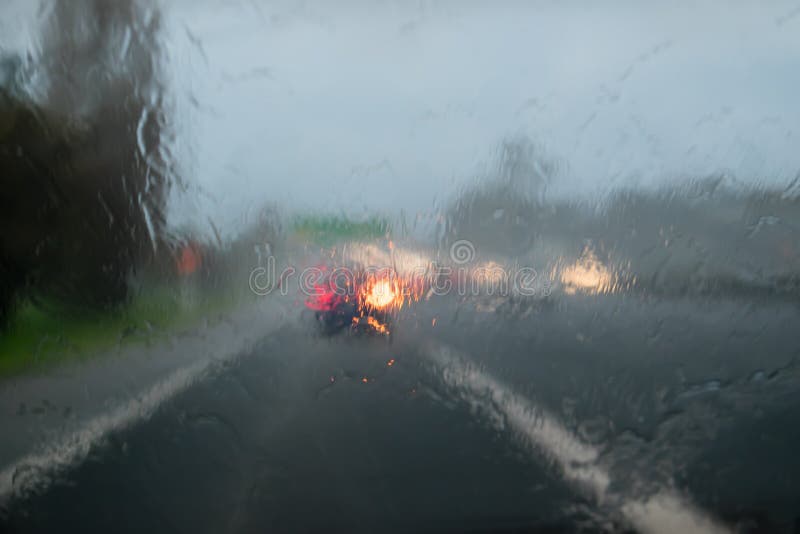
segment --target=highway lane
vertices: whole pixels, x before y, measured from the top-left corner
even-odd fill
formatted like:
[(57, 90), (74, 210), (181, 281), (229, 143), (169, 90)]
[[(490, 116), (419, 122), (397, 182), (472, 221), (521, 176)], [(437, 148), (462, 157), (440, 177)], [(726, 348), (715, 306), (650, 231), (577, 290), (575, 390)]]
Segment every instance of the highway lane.
[(800, 436), (787, 427), (800, 410), (795, 363), (800, 343), (793, 331), (798, 311), (792, 303), (728, 299), (653, 299), (631, 295), (577, 296), (518, 302), (479, 302), (450, 297), (418, 303), (400, 316), (391, 339), (319, 336), (312, 319), (295, 307), (287, 325), (232, 359), (217, 362), (205, 377), (167, 399), (138, 423), (112, 430), (92, 445), (87, 457), (38, 490), (6, 502), (2, 524), (11, 532), (78, 531), (230, 532), (295, 531), (557, 531), (565, 528), (626, 529), (655, 532), (761, 527), (789, 531), (794, 527), (800, 468), (792, 452), (800, 443)]

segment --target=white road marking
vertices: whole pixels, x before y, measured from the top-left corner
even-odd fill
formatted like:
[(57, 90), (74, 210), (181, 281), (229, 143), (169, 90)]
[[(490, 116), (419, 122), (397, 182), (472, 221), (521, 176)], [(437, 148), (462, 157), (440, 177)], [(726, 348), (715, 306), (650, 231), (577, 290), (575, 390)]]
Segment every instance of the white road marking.
[(61, 470), (80, 463), (95, 445), (111, 433), (128, 427), (149, 417), (164, 403), (187, 389), (205, 376), (212, 366), (221, 362), (234, 360), (255, 343), (280, 327), (284, 317), (278, 310), (266, 315), (264, 306), (256, 306), (242, 314), (240, 328), (235, 329), (225, 326), (217, 332), (204, 331), (197, 342), (211, 349), (187, 363), (180, 361), (181, 366), (169, 373), (166, 378), (156, 381), (136, 396), (121, 403), (102, 413), (88, 417), (73, 430), (39, 447), (9, 463), (0, 470), (0, 502), (26, 491), (44, 486)]
[(670, 487), (644, 499), (634, 495), (620, 495), (609, 491), (611, 473), (599, 463), (599, 449), (582, 441), (559, 421), (557, 417), (518, 394), (484, 371), (471, 364), (453, 349), (439, 344), (430, 344), (424, 352), (438, 368), (446, 385), (458, 391), (466, 402), (490, 415), (500, 429), (507, 424), (535, 453), (543, 455), (557, 466), (565, 479), (593, 496), (599, 504), (614, 505), (628, 523), (639, 532), (650, 534), (710, 534), (725, 533), (730, 531)]

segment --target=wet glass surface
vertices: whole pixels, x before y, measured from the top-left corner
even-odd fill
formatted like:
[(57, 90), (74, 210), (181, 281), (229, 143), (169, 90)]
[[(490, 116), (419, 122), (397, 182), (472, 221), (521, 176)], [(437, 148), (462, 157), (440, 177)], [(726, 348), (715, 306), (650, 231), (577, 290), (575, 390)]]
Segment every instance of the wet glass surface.
[(12, 0), (0, 4), (0, 498), (0, 532), (796, 532), (800, 526), (798, 318), (800, 289), (800, 153), (795, 147), (800, 115), (800, 11), (792, 2), (643, 5), (625, 2), (560, 4), (348, 2)]

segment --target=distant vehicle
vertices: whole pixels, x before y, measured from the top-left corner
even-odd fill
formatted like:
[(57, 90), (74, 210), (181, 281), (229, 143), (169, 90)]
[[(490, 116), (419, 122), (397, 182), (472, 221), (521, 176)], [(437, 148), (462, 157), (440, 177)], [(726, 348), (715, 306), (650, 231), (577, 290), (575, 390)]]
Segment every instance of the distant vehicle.
[(406, 283), (391, 270), (385, 269), (374, 273), (364, 270), (347, 271), (348, 276), (344, 276), (337, 279), (329, 275), (324, 276), (313, 288), (305, 303), (306, 307), (314, 311), (314, 316), (324, 335), (334, 335), (345, 332), (371, 335), (390, 336), (396, 314), (405, 302), (414, 298), (411, 289), (411, 285)]

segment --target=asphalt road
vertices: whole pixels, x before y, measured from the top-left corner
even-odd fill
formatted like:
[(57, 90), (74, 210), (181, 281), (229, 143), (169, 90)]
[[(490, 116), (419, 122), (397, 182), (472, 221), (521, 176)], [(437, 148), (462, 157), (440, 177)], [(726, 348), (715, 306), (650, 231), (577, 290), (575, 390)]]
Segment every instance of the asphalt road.
[(800, 426), (798, 306), (791, 302), (728, 298), (650, 298), (641, 295), (555, 296), (547, 300), (480, 302), (449, 297), (418, 303), (398, 317), (391, 337), (320, 336), (308, 314), (292, 307), (285, 324), (232, 358), (214, 362), (202, 378), (158, 404), (146, 417), (110, 430), (93, 442), (85, 456), (31, 489), (17, 492), (3, 504), (0, 530), (11, 532), (496, 532), (554, 532), (579, 530), (693, 531), (797, 531), (800, 506)]

